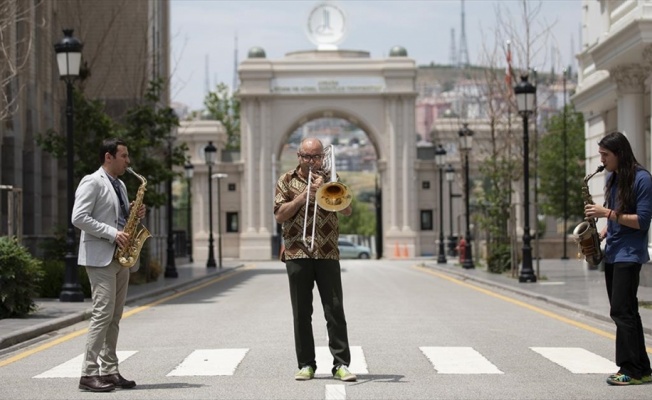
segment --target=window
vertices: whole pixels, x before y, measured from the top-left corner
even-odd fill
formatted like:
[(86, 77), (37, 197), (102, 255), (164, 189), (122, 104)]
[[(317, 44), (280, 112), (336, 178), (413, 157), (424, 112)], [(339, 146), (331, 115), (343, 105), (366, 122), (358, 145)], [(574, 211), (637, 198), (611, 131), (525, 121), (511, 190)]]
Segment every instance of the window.
[(228, 186), (228, 191), (236, 191), (236, 184), (234, 183), (229, 183)]
[(422, 181), (422, 189), (424, 189), (429, 190), (430, 188), (430, 181)]
[(421, 223), (421, 230), (433, 230), (433, 211), (431, 210), (421, 210), (421, 215), (420, 219)]
[(239, 230), (238, 213), (236, 212), (227, 212), (226, 215), (226, 232), (238, 232)]

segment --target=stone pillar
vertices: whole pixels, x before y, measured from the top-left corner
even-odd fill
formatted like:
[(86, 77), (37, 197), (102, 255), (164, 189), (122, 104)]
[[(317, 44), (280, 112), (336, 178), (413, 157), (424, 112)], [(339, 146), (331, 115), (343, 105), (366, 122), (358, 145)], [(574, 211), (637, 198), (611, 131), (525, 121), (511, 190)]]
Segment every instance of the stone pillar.
[(627, 64), (629, 65), (620, 66), (610, 71), (610, 75), (617, 85), (618, 99), (617, 107), (618, 129), (626, 135), (632, 147), (635, 156), (638, 161), (642, 163), (646, 163), (645, 138), (645, 123), (644, 100), (645, 81), (649, 75), (649, 70), (645, 66), (637, 64)]

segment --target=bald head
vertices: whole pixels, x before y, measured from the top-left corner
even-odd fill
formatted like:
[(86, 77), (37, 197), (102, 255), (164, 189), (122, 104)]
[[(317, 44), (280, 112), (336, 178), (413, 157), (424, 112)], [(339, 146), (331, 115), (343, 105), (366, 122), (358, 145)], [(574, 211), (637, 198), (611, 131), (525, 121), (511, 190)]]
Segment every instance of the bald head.
[(301, 143), (299, 148), (299, 152), (305, 154), (321, 154), (323, 151), (323, 145), (319, 139), (315, 138), (305, 138)]

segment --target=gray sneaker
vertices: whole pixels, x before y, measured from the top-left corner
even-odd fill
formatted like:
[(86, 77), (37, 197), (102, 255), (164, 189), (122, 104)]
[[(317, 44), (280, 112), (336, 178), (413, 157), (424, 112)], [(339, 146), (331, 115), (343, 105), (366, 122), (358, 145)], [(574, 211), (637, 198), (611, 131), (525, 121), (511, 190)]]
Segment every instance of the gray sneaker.
[(345, 382), (354, 382), (357, 380), (357, 376), (349, 371), (347, 367), (348, 366), (340, 365), (333, 375), (335, 379), (338, 379)]
[(314, 369), (310, 366), (306, 366), (302, 368), (295, 374), (295, 380), (301, 381), (310, 380), (314, 378), (314, 373), (315, 375)]

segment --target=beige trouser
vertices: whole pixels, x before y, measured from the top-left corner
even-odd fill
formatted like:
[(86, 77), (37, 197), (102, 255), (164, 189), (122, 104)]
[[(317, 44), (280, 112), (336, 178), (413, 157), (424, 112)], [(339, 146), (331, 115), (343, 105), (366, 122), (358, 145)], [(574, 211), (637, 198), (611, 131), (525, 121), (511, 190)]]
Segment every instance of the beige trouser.
[(91, 284), (93, 308), (88, 332), (85, 357), (83, 362), (82, 371), (83, 376), (105, 375), (118, 373), (118, 360), (116, 352), (119, 329), (119, 323), (122, 315), (127, 293), (130, 272), (128, 268), (123, 267), (114, 259), (107, 267), (85, 267)]

